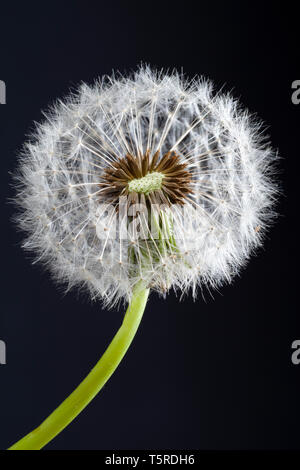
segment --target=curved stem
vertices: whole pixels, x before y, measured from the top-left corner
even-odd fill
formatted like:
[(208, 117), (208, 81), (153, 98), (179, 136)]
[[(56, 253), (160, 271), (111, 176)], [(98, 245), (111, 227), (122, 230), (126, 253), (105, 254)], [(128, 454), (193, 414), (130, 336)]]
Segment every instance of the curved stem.
[(9, 448), (8, 450), (38, 450), (42, 448), (64, 429), (89, 403), (101, 389), (116, 369), (124, 356), (132, 341), (139, 326), (146, 304), (150, 290), (138, 284), (134, 292), (124, 318), (123, 323), (105, 352), (101, 358), (85, 379), (80, 384), (71, 394), (42, 424)]

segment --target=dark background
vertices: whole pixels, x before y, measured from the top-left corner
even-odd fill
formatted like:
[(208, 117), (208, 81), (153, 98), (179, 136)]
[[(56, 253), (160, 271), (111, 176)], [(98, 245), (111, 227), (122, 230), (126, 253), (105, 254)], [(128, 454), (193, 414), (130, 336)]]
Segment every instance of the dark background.
[(300, 448), (300, 367), (291, 363), (291, 343), (300, 337), (298, 293), (299, 234), (297, 224), (299, 213), (299, 127), (300, 107), (291, 102), (291, 83), (300, 77), (297, 44), (299, 26), (293, 8), (285, 2), (284, 8), (248, 2), (233, 3), (227, 2), (128, 2), (115, 0), (108, 2), (31, 2), (1, 5), (0, 52), (0, 77), (7, 85), (7, 105), (0, 105), (1, 199), (1, 293), (0, 338), (7, 344), (7, 365), (0, 365), (0, 448), (5, 448), (39, 424), (75, 387), (97, 361), (121, 323), (123, 311), (104, 311), (99, 304), (92, 305), (75, 292), (63, 296), (40, 266), (32, 265), (19, 246), (23, 236), (16, 231), (10, 219), (15, 209), (6, 200), (13, 192), (9, 173), (16, 167), (16, 156), (34, 121), (42, 119), (41, 110), (81, 81), (92, 83), (97, 76), (116, 70), (131, 71), (142, 61), (158, 67), (182, 68), (187, 75), (203, 74), (241, 98), (242, 103), (266, 122), (271, 140), (281, 154), (280, 173), (284, 195), (278, 208), (281, 216), (270, 231), (263, 250), (254, 258), (233, 285), (224, 288), (211, 299), (208, 295), (195, 303), (188, 297), (182, 303), (171, 293), (165, 301), (152, 294), (140, 330), (124, 361), (100, 394), (72, 425), (45, 448), (50, 449), (283, 449)]

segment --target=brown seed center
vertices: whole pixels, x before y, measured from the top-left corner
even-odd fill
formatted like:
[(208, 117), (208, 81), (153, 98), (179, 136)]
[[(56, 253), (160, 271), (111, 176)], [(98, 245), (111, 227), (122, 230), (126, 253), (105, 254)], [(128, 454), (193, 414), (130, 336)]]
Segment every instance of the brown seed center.
[(170, 205), (175, 204), (184, 204), (186, 196), (192, 193), (191, 186), (192, 175), (187, 169), (187, 164), (181, 162), (181, 157), (174, 152), (168, 152), (160, 158), (160, 151), (158, 151), (151, 156), (149, 150), (141, 157), (135, 157), (128, 153), (124, 158), (116, 160), (113, 168), (107, 168), (104, 172), (101, 182), (99, 184), (101, 188), (101, 199), (105, 199), (105, 201), (117, 204), (119, 196), (129, 195), (132, 201), (138, 202), (139, 198), (139, 194), (151, 203), (161, 203)]

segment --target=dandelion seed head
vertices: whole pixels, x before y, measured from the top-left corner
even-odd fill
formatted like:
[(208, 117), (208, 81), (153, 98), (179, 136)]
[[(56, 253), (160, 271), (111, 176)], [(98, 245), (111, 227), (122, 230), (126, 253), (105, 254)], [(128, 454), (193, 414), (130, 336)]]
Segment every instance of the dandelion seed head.
[(196, 296), (198, 287), (215, 288), (232, 280), (263, 240), (264, 234), (274, 215), (273, 209), (277, 191), (273, 176), (273, 166), (276, 156), (263, 135), (261, 123), (249, 116), (229, 94), (214, 93), (212, 83), (200, 77), (190, 81), (175, 72), (168, 74), (145, 66), (131, 76), (114, 78), (105, 77), (91, 86), (84, 84), (76, 92), (53, 106), (20, 155), (17, 182), (18, 223), (28, 233), (23, 247), (37, 254), (36, 259), (45, 263), (56, 279), (65, 283), (69, 289), (75, 285), (85, 287), (93, 298), (101, 298), (107, 306), (122, 299), (128, 300), (136, 283), (142, 278), (149, 287), (164, 295), (171, 287), (184, 293), (190, 290)]

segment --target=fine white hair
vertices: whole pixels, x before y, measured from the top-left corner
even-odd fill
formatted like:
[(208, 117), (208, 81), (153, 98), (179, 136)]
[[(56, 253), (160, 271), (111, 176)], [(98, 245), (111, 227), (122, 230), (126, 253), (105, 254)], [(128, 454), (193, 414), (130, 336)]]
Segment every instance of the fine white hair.
[[(86, 287), (93, 298), (100, 298), (109, 306), (122, 299), (129, 300), (134, 286), (140, 279), (163, 295), (171, 287), (185, 292), (191, 288), (195, 297), (198, 287), (217, 287), (232, 280), (249, 258), (250, 254), (261, 245), (265, 231), (274, 215), (273, 207), (277, 192), (273, 176), (273, 166), (276, 156), (262, 134), (262, 123), (248, 115), (229, 94), (215, 93), (211, 82), (203, 78), (195, 78), (191, 81), (176, 72), (166, 73), (143, 66), (131, 76), (104, 77), (92, 86), (82, 84), (77, 91), (53, 106), (36, 130), (20, 156), (17, 177), (17, 202), (20, 208), (16, 221), (28, 233), (24, 248), (36, 253), (38, 258), (49, 267), (55, 279), (66, 283), (68, 288), (78, 285)], [(185, 195), (183, 205), (172, 204), (165, 210), (171, 225), (172, 244), (157, 243), (111, 236), (111, 222), (106, 211), (99, 211), (102, 190), (99, 184), (104, 172), (127, 154), (136, 158), (147, 151), (152, 155), (159, 150), (159, 161), (167, 152), (175, 152), (191, 176), (191, 193)], [(134, 245), (134, 257), (127, 255)]]

